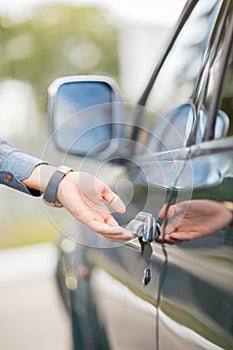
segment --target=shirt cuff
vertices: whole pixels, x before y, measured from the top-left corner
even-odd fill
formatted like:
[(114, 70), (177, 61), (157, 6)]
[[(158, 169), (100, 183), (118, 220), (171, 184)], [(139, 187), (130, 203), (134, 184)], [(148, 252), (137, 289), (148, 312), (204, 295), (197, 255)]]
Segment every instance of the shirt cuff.
[(21, 181), (29, 177), (36, 166), (40, 164), (48, 164), (48, 163), (24, 153), (16, 149), (13, 150), (13, 151), (7, 154), (7, 157), (3, 157), (0, 162), (0, 183), (15, 189), (33, 196), (40, 196), (41, 192), (37, 190), (31, 189), (24, 185)]

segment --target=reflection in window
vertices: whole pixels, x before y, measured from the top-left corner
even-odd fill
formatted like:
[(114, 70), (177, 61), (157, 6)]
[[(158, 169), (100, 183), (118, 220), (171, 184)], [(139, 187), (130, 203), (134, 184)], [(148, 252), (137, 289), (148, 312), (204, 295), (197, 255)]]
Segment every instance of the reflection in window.
[(219, 9), (221, 5), (222, 1), (211, 0), (213, 1), (200, 1), (197, 5), (178, 38), (163, 67), (158, 77), (151, 94), (148, 104), (156, 109), (160, 113), (162, 114), (174, 106), (186, 101), (192, 96), (197, 78), (200, 71), (203, 60), (206, 54), (206, 49), (212, 33)]

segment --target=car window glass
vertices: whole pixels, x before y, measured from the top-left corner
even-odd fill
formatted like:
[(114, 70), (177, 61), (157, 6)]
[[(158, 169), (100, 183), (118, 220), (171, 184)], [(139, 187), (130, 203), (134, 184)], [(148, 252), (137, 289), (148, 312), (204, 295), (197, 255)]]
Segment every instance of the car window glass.
[[(149, 130), (147, 137), (143, 139), (147, 146), (152, 151), (157, 152), (162, 150), (178, 148), (185, 146), (196, 116), (196, 108), (193, 108), (193, 100), (195, 95), (201, 91), (197, 91), (203, 83), (203, 79), (200, 78), (205, 59), (209, 53), (208, 46), (213, 38), (212, 34), (223, 1), (210, 0), (212, 1), (199, 1), (177, 39), (172, 49), (164, 63), (152, 89), (146, 107), (151, 109), (155, 112), (144, 113), (143, 128), (139, 134), (139, 140), (141, 141), (141, 134), (145, 134), (145, 129)], [(203, 77), (207, 80), (205, 86), (209, 82), (209, 89), (205, 92), (209, 102), (211, 99), (211, 93), (213, 93), (213, 78), (209, 79), (208, 74)], [(155, 140), (151, 141), (154, 132), (157, 140), (157, 130), (160, 130), (159, 135), (163, 140), (163, 147), (155, 142)], [(211, 74), (216, 74), (218, 62), (212, 66)], [(205, 114), (208, 115), (208, 106), (202, 106), (205, 110)], [(174, 130), (179, 133), (179, 137), (174, 137)], [(167, 130), (165, 135), (161, 134), (161, 130)], [(198, 135), (199, 141), (202, 135)]]
[(199, 74), (203, 60), (207, 50), (207, 45), (210, 39), (211, 35), (222, 1), (210, 0), (212, 1), (200, 1), (194, 10), (184, 27), (176, 41), (175, 44), (163, 66), (151, 93), (148, 103), (148, 106), (153, 107), (162, 114), (171, 108), (187, 101), (192, 96), (195, 84)]

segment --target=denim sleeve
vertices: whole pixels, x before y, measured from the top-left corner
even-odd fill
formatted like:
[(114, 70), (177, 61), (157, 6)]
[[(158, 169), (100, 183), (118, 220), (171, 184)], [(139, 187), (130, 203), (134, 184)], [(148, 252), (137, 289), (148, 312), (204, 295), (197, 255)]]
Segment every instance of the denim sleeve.
[(34, 196), (40, 196), (40, 192), (36, 190), (30, 189), (25, 185), (21, 181), (29, 177), (36, 165), (47, 163), (39, 159), (24, 153), (17, 149), (13, 147), (7, 142), (0, 138), (0, 183), (15, 189)]

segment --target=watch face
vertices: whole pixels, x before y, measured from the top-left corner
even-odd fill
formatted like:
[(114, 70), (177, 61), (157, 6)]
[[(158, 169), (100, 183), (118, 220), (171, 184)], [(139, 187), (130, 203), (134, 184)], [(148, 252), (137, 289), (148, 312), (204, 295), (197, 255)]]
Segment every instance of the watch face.
[(72, 171), (74, 170), (69, 167), (65, 166), (63, 166), (63, 165), (59, 167), (55, 170), (58, 171), (66, 175), (67, 173)]

